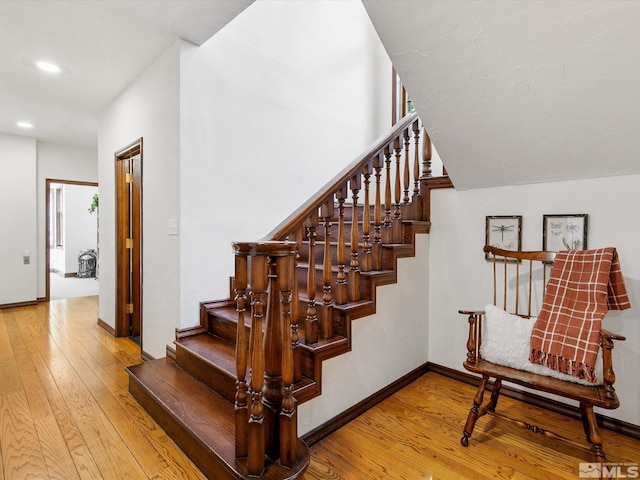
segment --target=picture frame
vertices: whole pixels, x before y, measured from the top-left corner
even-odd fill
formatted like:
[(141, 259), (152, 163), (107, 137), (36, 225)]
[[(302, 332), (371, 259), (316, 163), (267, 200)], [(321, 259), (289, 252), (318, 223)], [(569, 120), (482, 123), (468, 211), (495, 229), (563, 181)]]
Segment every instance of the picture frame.
[[(491, 245), (505, 250), (516, 251), (521, 251), (522, 233), (522, 215), (516, 215), (514, 216), (486, 216), (485, 245)], [(484, 256), (487, 260), (491, 258), (487, 252)]]
[(579, 250), (587, 249), (588, 229), (588, 214), (545, 214), (543, 217), (543, 250), (548, 251), (556, 251)]

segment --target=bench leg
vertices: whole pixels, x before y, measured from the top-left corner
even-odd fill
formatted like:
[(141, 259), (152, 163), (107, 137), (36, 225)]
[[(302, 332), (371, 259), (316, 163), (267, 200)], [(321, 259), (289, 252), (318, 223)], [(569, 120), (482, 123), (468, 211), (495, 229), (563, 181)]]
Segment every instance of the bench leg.
[(581, 403), (580, 408), (584, 430), (588, 442), (592, 445), (591, 450), (594, 455), (597, 462), (602, 463), (606, 463), (607, 461), (602, 446), (603, 442), (599, 430), (594, 412), (592, 406)]
[(482, 404), (485, 389), (489, 378), (486, 376), (483, 377), (473, 401), (473, 405), (470, 411), (463, 431), (463, 435), (460, 441), (463, 446), (468, 446), (469, 438), (472, 433), (479, 414), (479, 410)]
[(494, 412), (496, 408), (502, 384), (501, 383), (501, 379), (498, 378), (494, 383), (492, 393), (486, 409), (488, 411)]

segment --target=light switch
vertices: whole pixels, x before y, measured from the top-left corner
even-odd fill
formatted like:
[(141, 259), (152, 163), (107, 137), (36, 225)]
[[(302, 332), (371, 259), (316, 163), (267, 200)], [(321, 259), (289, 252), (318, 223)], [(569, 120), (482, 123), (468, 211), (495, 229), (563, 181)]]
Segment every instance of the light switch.
[(168, 221), (168, 234), (171, 235), (178, 235), (178, 219), (176, 218), (169, 218)]

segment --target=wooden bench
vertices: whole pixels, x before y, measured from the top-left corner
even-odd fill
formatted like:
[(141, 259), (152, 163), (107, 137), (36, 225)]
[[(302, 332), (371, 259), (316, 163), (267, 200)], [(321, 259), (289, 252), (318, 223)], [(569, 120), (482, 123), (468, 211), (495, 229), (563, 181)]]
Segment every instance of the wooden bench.
[[(509, 421), (523, 428), (550, 438), (590, 451), (598, 462), (607, 462), (593, 408), (616, 409), (620, 404), (614, 388), (615, 376), (612, 365), (613, 340), (626, 340), (621, 336), (604, 330), (600, 331), (600, 349), (602, 357), (602, 384), (586, 385), (493, 363), (481, 358), (484, 311), (462, 311), (458, 313), (468, 316), (469, 330), (466, 361), (462, 364), (466, 370), (481, 375), (482, 378), (466, 422), (461, 440), (462, 446), (468, 446), (477, 419), (487, 414)], [(512, 252), (485, 245), (484, 250), (493, 264), (493, 306), (500, 302), (505, 311), (510, 309), (521, 318), (531, 318), (536, 296), (541, 304), (551, 265), (557, 253), (544, 251), (528, 252)], [(499, 395), (503, 380), (536, 390), (553, 394), (579, 402), (583, 424), (588, 446), (541, 428), (496, 412)], [(489, 400), (483, 403), (484, 394), (491, 379), (495, 379)]]

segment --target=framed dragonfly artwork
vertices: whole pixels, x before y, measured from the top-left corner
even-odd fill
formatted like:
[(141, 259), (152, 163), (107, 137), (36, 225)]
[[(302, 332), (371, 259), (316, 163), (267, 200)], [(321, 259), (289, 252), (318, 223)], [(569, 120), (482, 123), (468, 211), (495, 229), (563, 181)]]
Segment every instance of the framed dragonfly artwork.
[[(522, 216), (486, 216), (486, 235), (485, 244), (497, 247), (505, 250), (516, 251), (521, 251), (522, 225)], [(485, 254), (486, 260), (491, 258), (489, 254)]]

